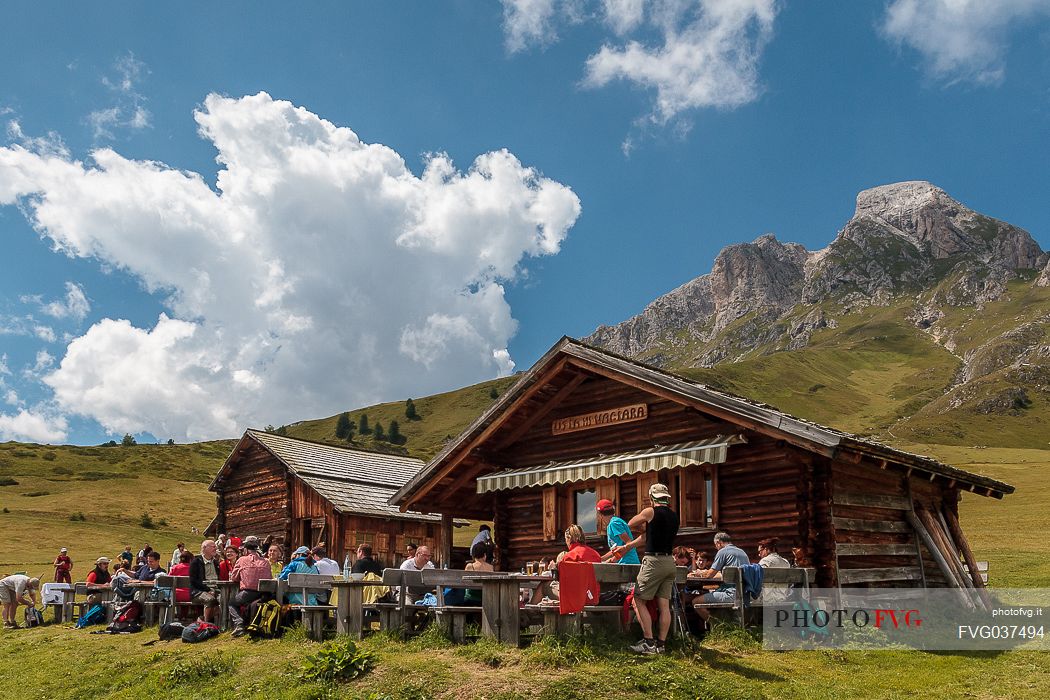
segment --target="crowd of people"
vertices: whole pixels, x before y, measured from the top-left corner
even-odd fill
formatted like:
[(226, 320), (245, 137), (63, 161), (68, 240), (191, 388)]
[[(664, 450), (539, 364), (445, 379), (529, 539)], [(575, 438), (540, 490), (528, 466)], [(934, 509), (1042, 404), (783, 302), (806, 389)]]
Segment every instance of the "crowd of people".
[[(679, 528), (679, 516), (670, 508), (670, 494), (666, 486), (657, 482), (649, 488), (649, 504), (628, 521), (616, 514), (615, 504), (604, 498), (596, 504), (598, 520), (607, 537), (608, 551), (603, 555), (588, 545), (584, 530), (574, 523), (564, 531), (565, 550), (556, 557), (543, 557), (537, 571), (550, 574), (550, 580), (538, 585), (522, 602), (557, 603), (561, 593), (555, 573), (564, 562), (640, 564), (640, 570), (633, 591), (633, 609), (642, 631), (642, 639), (630, 649), (643, 655), (663, 652), (671, 625), (671, 600), (679, 566), (688, 568), (682, 600), (684, 610), (699, 617), (701, 627), (710, 615), (704, 607), (694, 608), (693, 603), (733, 603), (737, 587), (720, 582), (724, 568), (750, 566), (749, 555), (733, 543), (729, 533), (719, 532), (713, 538), (714, 554), (674, 544)], [(204, 619), (214, 621), (218, 616), (219, 599), (212, 584), (221, 580), (238, 583), (228, 607), (234, 637), (245, 634), (247, 620), (267, 597), (258, 584), (265, 579), (287, 580), (292, 573), (337, 575), (344, 569), (326, 553), (325, 545), (295, 548), (285, 562), (283, 546), (271, 536), (261, 541), (256, 535), (242, 538), (224, 535), (203, 541), (196, 554), (179, 542), (163, 566), (161, 553), (146, 544), (134, 555), (129, 545), (113, 558), (99, 556), (85, 579), (100, 599), (99, 589), (111, 589), (117, 601), (133, 598), (132, 581), (153, 581), (161, 574), (189, 577), (189, 588), (175, 588), (175, 601), (201, 605)], [(17, 627), (16, 611), (19, 605), (36, 605), (41, 578), (17, 574), (0, 579), (4, 627)], [(494, 572), (495, 545), (490, 525), (482, 524), (472, 541), (466, 571)], [(776, 538), (758, 542), (758, 566), (779, 568), (810, 565), (804, 550), (792, 549), (794, 564), (779, 554)], [(358, 544), (349, 574), (382, 578), (383, 568), (369, 543)], [(408, 543), (400, 569), (419, 570), (435, 568), (428, 546)], [(445, 589), (445, 603), (451, 605), (475, 605), (481, 603), (481, 590)], [(53, 561), (55, 583), (70, 583), (73, 560), (64, 546)], [(328, 603), (323, 591), (306, 595), (290, 590), (286, 603), (311, 605)], [(406, 592), (407, 601), (433, 604), (432, 589), (411, 586)], [(767, 589), (766, 600), (782, 593)]]

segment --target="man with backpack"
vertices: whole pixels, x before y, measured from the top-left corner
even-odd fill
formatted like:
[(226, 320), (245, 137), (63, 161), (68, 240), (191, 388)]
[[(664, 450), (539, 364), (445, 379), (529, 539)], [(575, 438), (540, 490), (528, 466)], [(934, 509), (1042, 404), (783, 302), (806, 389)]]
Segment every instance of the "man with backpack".
[(240, 606), (248, 606), (262, 597), (263, 593), (258, 590), (260, 580), (269, 578), (271, 574), (270, 562), (258, 553), (259, 543), (258, 537), (248, 536), (243, 543), (245, 554), (238, 558), (231, 571), (230, 580), (239, 583), (239, 590), (229, 604), (229, 613), (233, 626), (232, 636), (237, 637), (245, 634), (244, 620), (240, 611)]
[(32, 578), (23, 574), (12, 574), (0, 580), (0, 603), (2, 603), (2, 616), (4, 628), (16, 629), (20, 627), (17, 621), (17, 609), (20, 604), (31, 607), (35, 607), (37, 601), (34, 592), (40, 588), (40, 578)]

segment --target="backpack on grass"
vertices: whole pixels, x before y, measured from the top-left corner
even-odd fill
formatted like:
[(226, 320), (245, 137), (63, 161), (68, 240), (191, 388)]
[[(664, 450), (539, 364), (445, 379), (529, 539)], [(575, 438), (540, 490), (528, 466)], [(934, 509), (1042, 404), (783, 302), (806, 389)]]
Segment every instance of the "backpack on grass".
[(196, 643), (204, 641), (218, 635), (220, 631), (218, 626), (207, 622), (197, 621), (185, 627), (181, 634), (181, 638), (184, 643)]
[(181, 638), (183, 632), (186, 626), (179, 622), (171, 622), (160, 626), (158, 631), (159, 639), (162, 641), (168, 641)]
[(140, 619), (142, 612), (142, 606), (140, 602), (136, 601), (131, 601), (121, 606), (117, 611), (112, 621), (106, 628), (106, 632), (113, 634), (130, 633), (135, 633), (142, 630)]
[(33, 606), (28, 606), (24, 612), (26, 628), (38, 626), (43, 624), (43, 616), (42, 612)]
[(253, 637), (268, 638), (276, 637), (280, 630), (282, 610), (280, 604), (272, 599), (259, 605), (255, 614), (246, 629), (249, 635)]
[(77, 620), (75, 626), (78, 630), (93, 625), (105, 623), (106, 615), (105, 607), (100, 604), (94, 604), (83, 614)]

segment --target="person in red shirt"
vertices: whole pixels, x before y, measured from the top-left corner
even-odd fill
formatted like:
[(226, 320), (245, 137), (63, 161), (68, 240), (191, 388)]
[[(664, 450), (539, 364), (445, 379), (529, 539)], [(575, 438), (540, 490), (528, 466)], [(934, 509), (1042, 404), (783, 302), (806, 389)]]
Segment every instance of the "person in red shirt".
[[(180, 556), (179, 563), (171, 567), (168, 573), (172, 576), (189, 576), (190, 570), (190, 565), (193, 560), (194, 556), (192, 552), (185, 550)], [(190, 602), (190, 593), (189, 588), (175, 588), (175, 598), (176, 602)]]
[(568, 550), (562, 559), (563, 562), (567, 561), (572, 562), (584, 562), (601, 563), (601, 555), (594, 549), (586, 544), (584, 532), (578, 524), (572, 524), (565, 530), (565, 539)]
[(219, 576), (221, 580), (230, 580), (230, 576), (233, 568), (239, 557), (239, 549), (231, 545), (227, 545), (224, 552), (224, 558), (219, 567)]
[(67, 553), (67, 548), (62, 547), (58, 556), (54, 561), (55, 573), (55, 582), (60, 583), (71, 583), (71, 577), (70, 573), (72, 566), (72, 562)]

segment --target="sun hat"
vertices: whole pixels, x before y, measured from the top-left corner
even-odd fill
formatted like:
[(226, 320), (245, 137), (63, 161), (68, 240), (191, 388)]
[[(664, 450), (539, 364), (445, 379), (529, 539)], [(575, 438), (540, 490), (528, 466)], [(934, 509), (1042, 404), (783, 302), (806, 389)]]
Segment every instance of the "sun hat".
[(99, 565), (105, 563), (107, 564), (110, 563), (110, 559), (108, 557), (102, 556), (96, 560), (96, 565)]
[(664, 501), (670, 499), (670, 493), (667, 486), (658, 482), (651, 485), (649, 489), (649, 497), (655, 501)]
[(299, 546), (293, 553), (293, 557), (302, 555), (306, 555), (310, 553), (310, 549), (305, 546)]
[(60, 553), (67, 553), (68, 551), (69, 550), (65, 547), (61, 547), (63, 548), (60, 548)]

